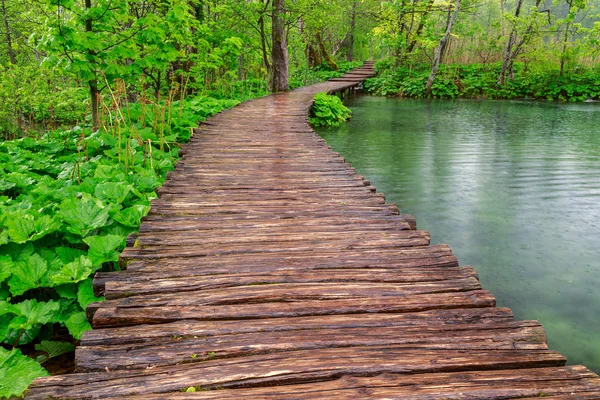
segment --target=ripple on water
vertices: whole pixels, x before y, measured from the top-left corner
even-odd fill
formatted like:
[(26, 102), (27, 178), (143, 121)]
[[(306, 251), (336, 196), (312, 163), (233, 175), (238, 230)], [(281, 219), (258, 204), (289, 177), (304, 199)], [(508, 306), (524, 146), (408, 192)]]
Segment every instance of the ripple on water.
[(539, 319), (546, 327), (551, 347), (564, 353), (572, 363), (583, 363), (600, 373), (600, 205), (600, 103), (570, 104), (515, 101), (429, 101), (362, 96), (351, 100), (349, 105), (353, 110), (353, 120), (339, 128), (321, 130), (320, 134), (363, 175), (368, 176), (374, 185), (405, 212), (415, 214), (420, 228), (431, 231), (433, 243), (449, 243), (462, 264), (475, 266), (485, 287), (497, 296), (499, 305), (510, 306), (519, 319)]

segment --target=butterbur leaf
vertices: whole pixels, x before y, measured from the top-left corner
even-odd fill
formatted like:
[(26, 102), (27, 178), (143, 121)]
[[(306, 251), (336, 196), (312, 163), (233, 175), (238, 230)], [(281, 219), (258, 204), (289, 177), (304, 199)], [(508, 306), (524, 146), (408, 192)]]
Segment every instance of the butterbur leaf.
[(66, 299), (76, 299), (77, 297), (77, 292), (78, 290), (76, 284), (62, 284), (64, 285), (59, 285), (54, 287), (54, 288), (61, 298)]
[(32, 243), (27, 243), (24, 245), (18, 245), (12, 243), (7, 246), (6, 254), (11, 254), (14, 261), (17, 262), (25, 262), (29, 260), (30, 256), (34, 254), (35, 248)]
[[(100, 179), (120, 179), (125, 177), (125, 175), (122, 170), (122, 169), (117, 166), (102, 165), (102, 164), (95, 169), (94, 177)], [(115, 141), (112, 136), (107, 134), (102, 137), (104, 141), (108, 140)], [(111, 144), (108, 146), (113, 147), (113, 145)]]
[(48, 270), (48, 266), (47, 261), (42, 258), (39, 254), (32, 254), (26, 262), (18, 262), (13, 269), (11, 277), (8, 282), (11, 292), (15, 296), (20, 295), (31, 289), (49, 285), (45, 276)]
[(10, 314), (6, 314), (4, 315), (0, 315), (0, 343), (6, 342), (5, 341), (9, 332), (9, 325), (14, 316)]
[(71, 315), (65, 322), (65, 324), (71, 335), (78, 340), (80, 340), (84, 332), (88, 331), (92, 329), (90, 325), (86, 316), (85, 312), (78, 312)]
[(61, 284), (74, 283), (79, 282), (87, 278), (93, 272), (92, 263), (89, 258), (84, 256), (80, 256), (79, 258), (74, 261), (63, 266), (57, 274), (53, 275), (51, 279), (54, 284)]
[(19, 349), (14, 349), (10, 351), (0, 347), (0, 398), (9, 398), (12, 396), (20, 396), (35, 379), (40, 377), (49, 376), (48, 372), (36, 361), (23, 355)]
[(82, 256), (86, 254), (86, 252), (81, 250), (67, 247), (58, 247), (54, 249), (59, 257), (63, 264), (69, 263)]
[(88, 256), (92, 262), (93, 265), (100, 266), (105, 262), (118, 261), (119, 257), (119, 252), (115, 251), (126, 241), (124, 237), (116, 235), (108, 235), (104, 236), (91, 236), (83, 240), (89, 247)]
[(77, 296), (78, 302), (82, 309), (85, 310), (89, 304), (103, 300), (102, 298), (98, 298), (94, 295), (92, 278), (86, 280), (79, 283), (78, 288)]
[(141, 219), (148, 213), (150, 207), (142, 205), (135, 205), (114, 214), (113, 219), (123, 225), (130, 227), (139, 227)]
[(26, 188), (31, 185), (35, 183), (35, 180), (28, 175), (16, 172), (7, 175), (6, 180), (16, 185), (17, 187), (22, 188)]
[(35, 224), (34, 217), (23, 210), (20, 210), (13, 213), (6, 218), (4, 222), (8, 235), (12, 241), (20, 244), (28, 241), (35, 228)]
[(52, 275), (62, 268), (63, 265), (67, 263), (63, 262), (54, 249), (43, 248), (39, 250), (39, 252), (42, 258), (47, 262), (48, 268), (47, 276)]
[(42, 216), (35, 218), (34, 227), (34, 233), (29, 240), (35, 241), (51, 233), (55, 232), (59, 230), (61, 226), (61, 221), (53, 217), (46, 215), (42, 215)]
[(16, 184), (8, 181), (4, 179), (0, 179), (0, 192), (3, 192), (12, 188), (16, 186)]
[(12, 312), (10, 303), (4, 300), (0, 300), (0, 316), (7, 314)]
[(13, 265), (12, 258), (8, 255), (4, 255), (0, 256), (0, 283), (4, 282), (5, 280), (9, 278), (12, 272)]
[(6, 230), (2, 230), (4, 231), (0, 232), (0, 245), (3, 245), (9, 243), (9, 236), (7, 231)]
[[(26, 300), (20, 303), (10, 305), (12, 312), (19, 316), (22, 316), (26, 318), (26, 323), (19, 326), (20, 329), (26, 329), (35, 324), (44, 324), (55, 321), (57, 315), (60, 309), (60, 303), (56, 301), (40, 302), (34, 299)], [(17, 328), (17, 326), (11, 324), (13, 328)]]
[(97, 197), (106, 203), (117, 204), (122, 204), (129, 193), (133, 188), (131, 185), (126, 184), (122, 182), (107, 182), (96, 186), (95, 193), (96, 197)]
[(37, 324), (33, 325), (28, 323), (27, 317), (22, 316), (18, 316), (11, 319), (8, 326), (8, 331), (5, 338), (4, 343), (12, 346), (16, 344), (18, 346), (25, 345), (33, 342), (40, 333), (42, 325)]
[(51, 341), (42, 341), (41, 344), (35, 344), (35, 350), (43, 352), (47, 354), (37, 358), (37, 362), (44, 362), (48, 360), (59, 356), (65, 354), (75, 351), (75, 346), (72, 344), (67, 342)]
[(67, 225), (67, 231), (80, 236), (85, 237), (91, 231), (106, 225), (109, 217), (109, 209), (101, 207), (91, 198), (87, 196), (81, 199), (68, 199), (62, 202), (60, 208), (59, 215)]

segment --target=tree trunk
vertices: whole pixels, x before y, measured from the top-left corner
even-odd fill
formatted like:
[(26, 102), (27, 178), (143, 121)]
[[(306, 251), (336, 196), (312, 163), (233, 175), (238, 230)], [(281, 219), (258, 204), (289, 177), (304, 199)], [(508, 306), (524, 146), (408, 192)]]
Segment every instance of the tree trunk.
[(288, 51), (285, 32), (284, 9), (284, 4), (285, 0), (273, 0), (272, 13), (272, 71), (271, 86), (272, 92), (280, 92), (289, 90), (289, 66)]
[(307, 51), (308, 63), (310, 68), (313, 68), (322, 64), (322, 60), (320, 55), (318, 51), (314, 47), (312, 42), (307, 43)]
[(434, 4), (435, 0), (429, 0), (425, 12), (422, 14), (414, 36), (412, 40), (409, 45), (405, 54), (405, 58), (412, 53), (416, 45), (417, 41), (421, 34), (424, 28), (430, 12)]
[(2, 9), (5, 28), (6, 34), (6, 39), (8, 50), (9, 59), (12, 64), (17, 64), (17, 62), (12, 44), (12, 40), (9, 22), (8, 19), (7, 10), (5, 4), (5, 0), (2, 0), (1, 3)]
[(354, 0), (352, 4), (352, 12), (351, 17), (350, 32), (348, 42), (348, 54), (347, 58), (349, 62), (354, 61), (354, 48), (355, 40), (356, 20), (356, 16), (357, 2), (358, 1)]
[[(513, 51), (513, 46), (515, 45), (517, 32), (515, 27), (513, 27), (509, 36), (509, 39), (506, 46), (503, 59), (501, 70), (498, 80), (498, 85), (504, 85), (506, 78), (507, 72), (514, 62), (514, 58), (516, 55)], [(515, 16), (517, 19), (520, 15), (521, 8), (524, 0), (518, 0), (515, 12)]]
[[(499, 86), (505, 84), (507, 72), (510, 80), (514, 78), (514, 64), (515, 60), (522, 50), (524, 45), (530, 41), (533, 32), (534, 22), (532, 21), (528, 26), (520, 42), (516, 43), (516, 37), (517, 33), (515, 29), (512, 30), (507, 45), (504, 56), (500, 74), (498, 81)], [(519, 0), (515, 14), (517, 18), (519, 15), (523, 0)], [(543, 0), (536, 0), (535, 6), (538, 11)]]
[(327, 51), (325, 44), (322, 39), (321, 35), (318, 31), (315, 36), (322, 57), (327, 64), (331, 70), (335, 71), (339, 70), (337, 65), (333, 59), (329, 54)]
[[(569, 38), (569, 32), (571, 21), (569, 20), (566, 25), (563, 40), (563, 44), (560, 59), (560, 69), (559, 76), (563, 76), (564, 72), (565, 61), (566, 59), (567, 45)], [(568, 2), (569, 5), (568, 12), (570, 15), (572, 4), (572, 2)]]
[[(94, 68), (94, 77), (88, 81), (90, 92), (91, 102), (92, 124), (94, 130), (98, 130), (100, 126), (99, 109), (99, 96), (100, 92), (98, 88), (98, 84), (96, 72), (95, 67), (96, 62), (91, 60), (91, 62)], [(92, 18), (91, 17), (85, 20), (85, 26), (86, 32), (92, 32), (93, 30)], [(91, 9), (92, 7), (91, 0), (85, 0), (85, 9)], [(88, 55), (89, 53), (91, 59), (95, 60), (96, 52), (92, 50), (88, 50)]]
[(263, 61), (268, 74), (271, 70), (271, 65), (269, 61), (267, 45), (267, 37), (265, 32), (264, 15), (260, 15), (262, 16), (258, 19), (259, 29), (260, 27), (261, 45)]
[(426, 96), (430, 96), (431, 94), (433, 84), (440, 64), (441, 64), (445, 50), (449, 41), (449, 38), (453, 27), (456, 22), (461, 5), (461, 0), (456, 0), (454, 6), (454, 12), (450, 13), (447, 21), (445, 33), (439, 43), (435, 50), (433, 63), (431, 72), (426, 85)]
[(244, 55), (243, 53), (239, 55), (238, 60), (238, 79), (239, 81), (243, 81), (245, 79), (244, 68)]

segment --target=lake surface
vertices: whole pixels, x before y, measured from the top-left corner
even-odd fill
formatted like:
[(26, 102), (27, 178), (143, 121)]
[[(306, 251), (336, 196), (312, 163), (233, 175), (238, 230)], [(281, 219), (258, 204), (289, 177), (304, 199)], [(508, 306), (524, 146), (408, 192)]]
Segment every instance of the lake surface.
[(436, 101), (358, 96), (346, 102), (353, 111), (353, 120), (339, 128), (318, 130), (322, 137), (387, 197), (388, 202), (396, 203), (404, 213), (414, 214), (419, 228), (431, 231), (432, 243), (449, 243), (462, 265), (473, 265), (479, 273), (482, 285), (497, 297), (499, 306), (511, 307), (517, 319), (538, 319), (547, 329), (550, 347), (567, 355), (570, 364), (583, 364), (600, 373), (600, 104), (568, 104), (516, 101)]

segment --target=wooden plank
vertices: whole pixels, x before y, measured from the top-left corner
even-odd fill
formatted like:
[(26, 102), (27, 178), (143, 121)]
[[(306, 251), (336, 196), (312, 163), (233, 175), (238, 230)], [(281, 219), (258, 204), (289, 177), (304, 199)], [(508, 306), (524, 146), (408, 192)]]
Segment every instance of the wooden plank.
[(430, 238), (427, 232), (407, 231), (412, 233), (417, 232), (414, 236), (401, 239), (379, 238), (372, 238), (364, 239), (354, 238), (338, 240), (301, 240), (285, 242), (285, 246), (271, 241), (254, 243), (250, 246), (246, 244), (241, 244), (234, 241), (223, 243), (210, 244), (201, 243), (183, 244), (179, 246), (156, 245), (144, 247), (125, 248), (120, 257), (125, 260), (132, 259), (149, 259), (173, 257), (201, 257), (213, 255), (264, 253), (272, 253), (326, 250), (331, 251), (349, 249), (359, 250), (364, 249), (393, 249), (411, 247), (427, 246), (430, 242)]
[[(437, 309), (491, 307), (495, 306), (495, 299), (489, 292), (482, 290), (464, 292), (416, 294), (408, 296), (363, 297), (340, 296), (340, 299), (320, 300), (308, 300), (292, 302), (279, 302), (240, 304), (213, 304), (209, 298), (207, 305), (179, 305), (176, 298), (173, 302), (161, 306), (147, 305), (143, 307), (111, 306), (100, 303), (93, 303), (87, 308), (88, 315), (92, 317), (92, 325), (97, 328), (105, 327), (126, 326), (141, 324), (158, 324), (186, 319), (203, 320), (252, 319), (343, 314), (388, 313), (416, 312)], [(276, 300), (274, 296), (270, 298)]]
[(209, 321), (183, 320), (157, 325), (142, 325), (104, 329), (98, 329), (85, 332), (81, 341), (82, 346), (91, 346), (112, 344), (117, 345), (158, 341), (175, 340), (188, 337), (207, 337), (232, 334), (252, 333), (263, 332), (294, 331), (328, 329), (379, 327), (393, 327), (400, 329), (425, 326), (438, 327), (453, 324), (472, 324), (479, 325), (494, 324), (513, 321), (512, 312), (506, 308), (468, 308), (443, 310), (437, 309), (412, 313), (402, 313), (331, 315), (249, 320), (229, 320)]
[[(440, 373), (417, 375), (384, 374), (373, 377), (356, 377), (346, 376), (332, 381), (263, 388), (236, 389), (207, 391), (199, 390), (194, 393), (174, 393), (169, 395), (169, 399), (178, 400), (205, 399), (236, 400), (241, 398), (291, 400), (291, 399), (318, 400), (395, 399), (428, 400), (450, 399), (491, 400), (526, 399), (530, 400), (542, 398), (567, 400), (599, 399), (600, 395), (598, 388), (598, 377), (592, 372), (583, 367), (571, 366), (567, 367), (450, 373)], [(164, 395), (131, 396), (132, 400), (150, 399), (162, 399)]]
[(418, 268), (407, 270), (374, 269), (320, 270), (276, 270), (271, 272), (227, 274), (208, 274), (198, 270), (165, 271), (154, 273), (141, 273), (134, 271), (124, 271), (120, 273), (103, 273), (97, 274), (94, 280), (94, 286), (102, 289), (96, 291), (97, 295), (104, 295), (109, 299), (138, 295), (183, 292), (221, 288), (258, 285), (266, 285), (292, 283), (336, 283), (359, 282), (411, 283), (478, 278), (475, 270), (471, 267), (454, 268), (444, 267), (442, 268)]
[(300, 351), (215, 360), (198, 363), (138, 370), (88, 373), (42, 378), (36, 380), (29, 390), (27, 399), (46, 399), (50, 396), (74, 399), (81, 398), (101, 398), (139, 394), (166, 393), (180, 391), (190, 387), (215, 387), (268, 386), (327, 381), (346, 375), (357, 376), (374, 376), (384, 373), (419, 374), (438, 372), (469, 371), (510, 368), (554, 367), (564, 365), (566, 359), (556, 352), (540, 350), (534, 351), (522, 350), (466, 351), (411, 350), (393, 346), (379, 347), (363, 347), (324, 349), (317, 351)]
[[(408, 349), (467, 350), (489, 350), (532, 349), (547, 350), (546, 337), (543, 327), (536, 321), (525, 321), (496, 324), (477, 325), (473, 324), (451, 324), (432, 326), (406, 327), (400, 330), (395, 327), (373, 327), (322, 329), (307, 331), (283, 331), (271, 332), (266, 336), (264, 332), (207, 337), (197, 337), (189, 336), (149, 343), (133, 344), (117, 346), (112, 343), (104, 346), (79, 347), (76, 358), (78, 372), (85, 372), (124, 369), (140, 369), (159, 366), (201, 362), (212, 359), (242, 357), (251, 355), (304, 350), (318, 351), (328, 348), (342, 348), (375, 346), (382, 347), (387, 346), (404, 347)], [(440, 330), (444, 330), (444, 335), (440, 335)]]

